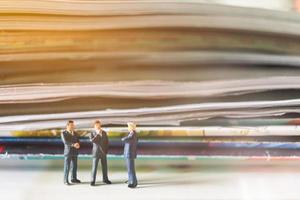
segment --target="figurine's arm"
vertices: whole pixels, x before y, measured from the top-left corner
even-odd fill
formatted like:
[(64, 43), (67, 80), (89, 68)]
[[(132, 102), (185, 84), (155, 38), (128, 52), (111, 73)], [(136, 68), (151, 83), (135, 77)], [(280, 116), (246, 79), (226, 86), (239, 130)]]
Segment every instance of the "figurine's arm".
[(62, 131), (61, 136), (61, 138), (65, 146), (66, 145), (71, 147), (74, 145), (69, 141), (67, 140), (65, 135)]
[(128, 136), (122, 138), (122, 141), (128, 141), (133, 138), (133, 134), (135, 133), (131, 132)]
[(96, 140), (98, 136), (97, 133), (94, 137), (93, 134), (92, 132), (91, 132), (89, 137), (91, 142), (96, 142)]
[(108, 152), (109, 144), (109, 142), (108, 137), (106, 132), (105, 132), (104, 136), (103, 140), (104, 138), (104, 146), (106, 147), (105, 152), (106, 154)]
[(77, 139), (77, 143), (74, 144), (74, 147), (77, 149), (81, 148), (80, 147), (80, 141), (78, 136)]
[(103, 140), (104, 138), (104, 143), (107, 147), (109, 144), (109, 140), (108, 139), (107, 132), (105, 132), (103, 136), (104, 136)]

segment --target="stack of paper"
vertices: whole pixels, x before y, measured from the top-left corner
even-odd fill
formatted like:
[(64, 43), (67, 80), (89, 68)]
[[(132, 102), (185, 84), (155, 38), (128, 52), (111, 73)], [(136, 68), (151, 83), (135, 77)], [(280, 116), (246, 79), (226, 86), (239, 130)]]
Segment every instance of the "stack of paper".
[(0, 5), (0, 152), (4, 155), (61, 155), (63, 149), (59, 136), (67, 121), (74, 120), (83, 143), (81, 153), (87, 155), (91, 150), (91, 145), (86, 136), (91, 131), (93, 120), (100, 119), (109, 133), (111, 141), (110, 154), (120, 155), (122, 151), (120, 137), (126, 134), (126, 122), (132, 121), (137, 123), (140, 137), (140, 155), (257, 156), (297, 156), (300, 146), (297, 139), (300, 135), (299, 125), (300, 99), (300, 15), (293, 11), (270, 10), (205, 3), (199, 0), (185, 1), (172, 0), (162, 1), (142, 0), (138, 1), (68, 0), (2, 0)]

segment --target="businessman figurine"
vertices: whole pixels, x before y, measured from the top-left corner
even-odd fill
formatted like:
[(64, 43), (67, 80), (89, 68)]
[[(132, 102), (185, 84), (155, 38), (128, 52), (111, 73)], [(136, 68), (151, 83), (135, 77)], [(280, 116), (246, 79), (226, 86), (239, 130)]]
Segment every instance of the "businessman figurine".
[(71, 182), (74, 183), (80, 183), (80, 180), (77, 179), (77, 166), (78, 150), (80, 147), (80, 143), (79, 139), (74, 130), (75, 129), (75, 125), (73, 121), (68, 121), (66, 129), (62, 132), (61, 137), (64, 144), (64, 184), (69, 185), (70, 185), (68, 177), (69, 177), (70, 165), (72, 166), (72, 177)]
[(137, 144), (138, 140), (136, 131), (136, 125), (133, 123), (129, 122), (128, 124), (127, 122), (128, 128), (128, 132), (129, 130), (128, 136), (127, 136), (121, 139), (125, 142), (124, 149), (124, 155), (126, 162), (128, 174), (128, 187), (130, 188), (134, 188), (138, 185), (135, 170), (135, 166), (134, 162), (137, 155)]
[(107, 171), (107, 163), (108, 141), (107, 133), (103, 130), (101, 128), (101, 122), (97, 119), (94, 124), (94, 129), (95, 129), (90, 135), (90, 140), (93, 144), (92, 153), (93, 158), (92, 169), (92, 176), (90, 185), (95, 187), (95, 185), (97, 170), (99, 159), (101, 159), (102, 173), (103, 182), (107, 184), (111, 184), (111, 182), (108, 178)]

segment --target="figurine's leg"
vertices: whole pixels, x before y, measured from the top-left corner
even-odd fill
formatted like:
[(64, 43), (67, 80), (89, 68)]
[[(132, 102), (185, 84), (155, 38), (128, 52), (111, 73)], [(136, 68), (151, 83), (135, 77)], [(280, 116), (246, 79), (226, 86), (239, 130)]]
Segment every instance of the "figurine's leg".
[(96, 179), (97, 170), (99, 159), (98, 157), (93, 157), (92, 170), (92, 176), (91, 180), (92, 178), (91, 182), (95, 183)]
[(73, 156), (71, 160), (72, 168), (72, 180), (76, 180), (77, 178), (77, 156)]
[(135, 169), (135, 159), (131, 159), (132, 174), (133, 185), (137, 186), (135, 185), (137, 185), (137, 181)]
[(68, 182), (69, 171), (70, 167), (71, 157), (67, 156), (65, 156), (64, 159), (64, 183), (68, 183), (69, 181)]
[(128, 184), (132, 184), (133, 182), (132, 175), (131, 160), (130, 158), (126, 158), (126, 162), (128, 173)]
[(107, 166), (107, 159), (106, 155), (105, 155), (101, 157), (101, 161), (102, 173), (103, 181), (108, 181), (108, 177)]

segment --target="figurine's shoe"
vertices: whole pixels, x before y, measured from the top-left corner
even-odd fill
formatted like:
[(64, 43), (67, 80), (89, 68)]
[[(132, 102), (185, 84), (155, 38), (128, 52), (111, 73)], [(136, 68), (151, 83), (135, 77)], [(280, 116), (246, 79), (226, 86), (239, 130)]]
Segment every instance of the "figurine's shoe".
[(128, 182), (128, 180), (125, 180), (127, 181), (123, 182), (127, 184)]
[(95, 186), (95, 182), (91, 182), (90, 184), (91, 186)]
[(63, 183), (66, 185), (72, 185), (67, 181)]
[(129, 184), (128, 187), (130, 188), (134, 188), (138, 185), (136, 184)]
[(109, 180), (103, 180), (104, 183), (108, 184), (112, 184), (113, 183)]
[(81, 181), (77, 179), (72, 179), (71, 182), (74, 183), (81, 183)]

